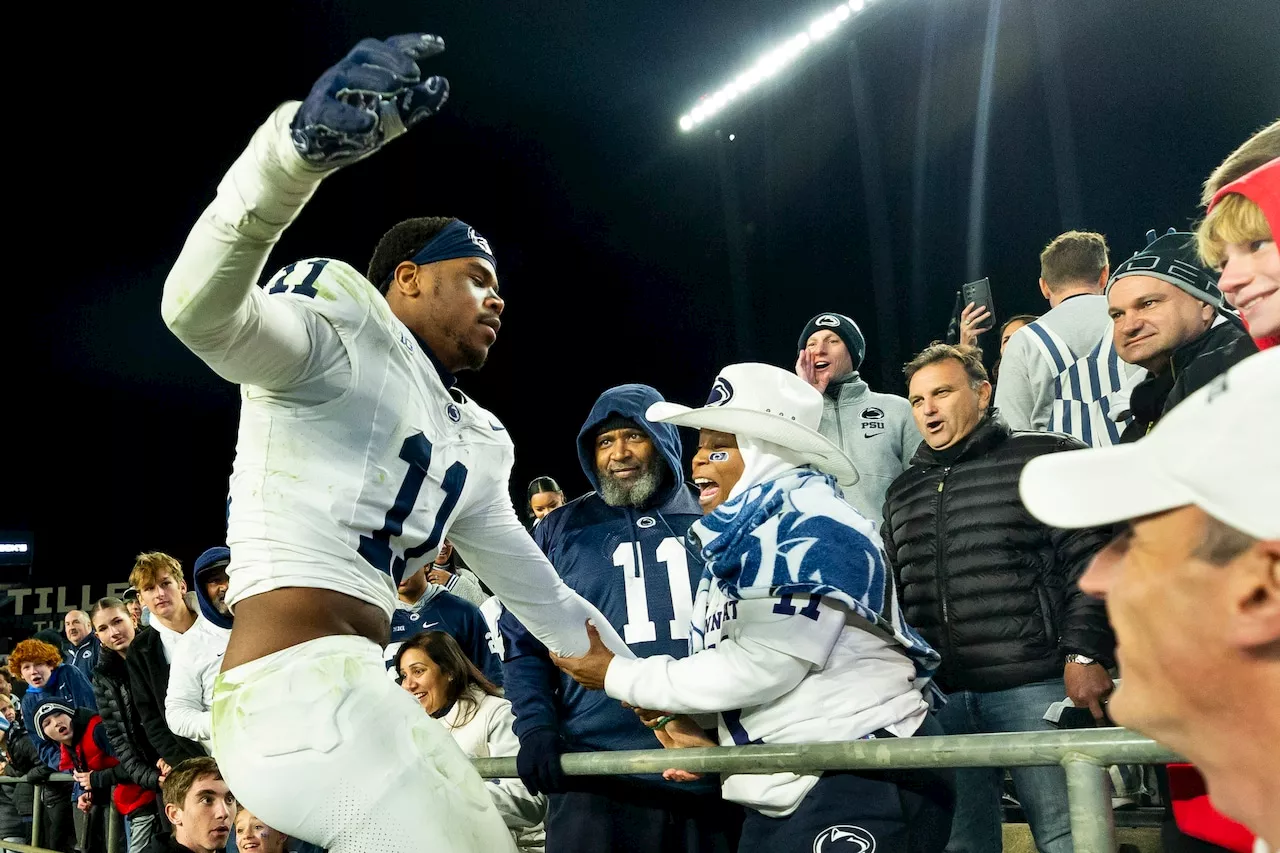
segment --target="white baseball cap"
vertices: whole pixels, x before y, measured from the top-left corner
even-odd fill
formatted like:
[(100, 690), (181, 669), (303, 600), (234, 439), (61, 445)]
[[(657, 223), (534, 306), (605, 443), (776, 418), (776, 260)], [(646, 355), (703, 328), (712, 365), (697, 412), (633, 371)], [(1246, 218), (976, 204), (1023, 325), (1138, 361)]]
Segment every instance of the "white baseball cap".
[(1259, 539), (1280, 539), (1280, 347), (1247, 358), (1181, 402), (1159, 420), (1150, 433), (1135, 443), (1045, 455), (1033, 459), (1024, 467), (1020, 483), (1021, 498), (1031, 514), (1046, 524), (1064, 529), (1111, 524), (1192, 504), (1243, 533)]
[(842, 486), (857, 484), (859, 476), (854, 464), (843, 451), (818, 431), (823, 409), (823, 395), (795, 374), (772, 365), (757, 363), (743, 363), (725, 367), (715, 379), (707, 404), (699, 409), (668, 402), (656, 402), (647, 409), (646, 418), (652, 422), (665, 422), (687, 427), (704, 428), (770, 442), (797, 453), (814, 467), (835, 477)]

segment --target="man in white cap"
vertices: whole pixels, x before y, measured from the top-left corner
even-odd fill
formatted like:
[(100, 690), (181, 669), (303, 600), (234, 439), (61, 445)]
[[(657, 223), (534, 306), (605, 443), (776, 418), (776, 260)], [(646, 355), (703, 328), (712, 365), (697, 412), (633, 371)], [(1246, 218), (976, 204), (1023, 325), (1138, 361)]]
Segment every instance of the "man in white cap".
[[(689, 657), (654, 656), (636, 660), (617, 659), (589, 630), (593, 648), (583, 657), (552, 659), (584, 687), (601, 690), (635, 708), (666, 747), (716, 746), (686, 714), (717, 714), (719, 744), (800, 743), (941, 734), (923, 693), (940, 658), (902, 619), (875, 527), (844, 500), (839, 487), (856, 483), (859, 475), (847, 455), (817, 431), (823, 412), (822, 395), (794, 374), (762, 363), (727, 366), (715, 380), (707, 405), (697, 410), (664, 401), (648, 407), (648, 420), (700, 428), (699, 448), (691, 468), (705, 516), (689, 528), (705, 562), (694, 603)], [(941, 851), (949, 834), (953, 793), (949, 770), (941, 773), (812, 773), (736, 774), (723, 778), (724, 798), (747, 806), (739, 850), (808, 853), (837, 841), (852, 841), (883, 853)], [(666, 778), (687, 780), (692, 774), (670, 769)]]
[(1179, 404), (1137, 443), (1032, 460), (1023, 471), (1020, 490), (1029, 511), (1047, 524), (1067, 528), (1128, 521), (1125, 531), (1097, 556), (1079, 583), (1086, 592), (1104, 598), (1117, 636), (1121, 682), (1109, 704), (1111, 715), (1119, 723), (1148, 734), (1191, 759), (1204, 774), (1215, 805), (1274, 846), (1280, 843), (1280, 775), (1275, 771), (1280, 754), (1280, 550), (1280, 456), (1273, 431), (1280, 420), (1280, 351), (1272, 350), (1246, 359)]

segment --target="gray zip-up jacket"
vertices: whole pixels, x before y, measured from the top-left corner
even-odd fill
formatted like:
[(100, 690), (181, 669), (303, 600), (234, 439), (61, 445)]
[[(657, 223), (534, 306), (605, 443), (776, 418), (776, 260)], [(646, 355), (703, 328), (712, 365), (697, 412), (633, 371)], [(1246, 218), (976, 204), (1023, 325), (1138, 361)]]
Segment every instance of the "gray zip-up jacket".
[(908, 468), (922, 437), (914, 421), (908, 401), (900, 396), (872, 391), (855, 370), (846, 377), (831, 382), (826, 389), (820, 432), (840, 447), (854, 462), (860, 476), (858, 484), (843, 489), (847, 501), (879, 528), (887, 489), (892, 482)]

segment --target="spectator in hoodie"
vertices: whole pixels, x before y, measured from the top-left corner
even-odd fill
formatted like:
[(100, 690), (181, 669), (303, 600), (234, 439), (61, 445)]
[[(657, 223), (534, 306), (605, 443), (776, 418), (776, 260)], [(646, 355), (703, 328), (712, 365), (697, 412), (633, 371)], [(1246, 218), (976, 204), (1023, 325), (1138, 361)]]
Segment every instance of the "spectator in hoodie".
[(105, 850), (107, 809), (113, 805), (119, 813), (127, 817), (136, 811), (150, 807), (156, 801), (155, 793), (133, 782), (113, 754), (102, 718), (90, 708), (70, 706), (59, 701), (46, 701), (37, 708), (34, 724), (49, 740), (60, 745), (60, 770), (71, 773), (74, 779), (72, 797), (80, 811), (90, 816), (81, 847), (82, 853), (95, 853)]
[(237, 802), (223, 778), (215, 760), (207, 755), (185, 760), (173, 768), (163, 783), (162, 792), (166, 816), (173, 827), (173, 834), (160, 836), (153, 840), (143, 853), (223, 853), (231, 839), (238, 811)]
[(852, 506), (878, 526), (882, 523), (882, 508), (888, 486), (908, 467), (921, 439), (906, 399), (896, 395), (873, 392), (858, 372), (866, 351), (865, 338), (854, 321), (843, 314), (825, 313), (813, 317), (802, 330), (798, 343), (799, 354), (796, 364), (796, 374), (825, 396), (820, 430), (853, 460), (860, 474), (858, 482), (845, 490), (844, 496)]
[[(401, 687), (412, 695), (429, 715), (440, 720), (466, 755), (470, 757), (500, 757), (518, 754), (519, 742), (513, 731), (514, 718), (510, 702), (502, 697), (501, 689), (484, 676), (449, 634), (439, 631), (421, 633), (404, 643), (396, 654), (395, 670), (399, 675)], [(532, 795), (519, 779), (490, 779), (489, 791), (519, 850), (541, 853), (545, 845), (544, 819), (547, 805), (545, 795)]]
[(81, 610), (72, 610), (64, 617), (64, 629), (67, 641), (66, 661), (77, 669), (90, 680), (97, 665), (100, 649), (98, 640), (93, 631), (89, 615)]
[(212, 700), (214, 683), (230, 638), (234, 617), (225, 601), (229, 580), (226, 569), (230, 562), (230, 550), (223, 545), (207, 549), (198, 557), (193, 567), (194, 588), (201, 615), (187, 632), (182, 634), (173, 651), (168, 688), (165, 699), (165, 719), (170, 729), (178, 736), (199, 742), (207, 752), (212, 753)]
[(246, 809), (239, 808), (234, 819), (235, 836), (238, 853), (288, 853), (287, 846), (289, 837), (266, 824), (254, 814)]
[(395, 661), (398, 650), (405, 641), (425, 631), (443, 631), (454, 638), (467, 656), (490, 681), (502, 687), (504, 679), (502, 663), (491, 643), (491, 626), (475, 604), (448, 591), (443, 585), (428, 582), (425, 564), (420, 570), (403, 578), (398, 587), (398, 600), (391, 619), (390, 640), (385, 649), (385, 658), (389, 675), (396, 676)]
[[(125, 661), (137, 635), (150, 629), (137, 627), (121, 599), (103, 598), (94, 604), (90, 612), (91, 622), (103, 648), (93, 680), (94, 693), (113, 753), (131, 782), (153, 792), (159, 790), (158, 755), (146, 737), (133, 696)], [(140, 853), (159, 831), (158, 805), (154, 802), (125, 816), (125, 828), (130, 853)]]
[[(629, 384), (608, 389), (596, 400), (578, 435), (578, 455), (583, 471), (595, 490), (546, 516), (534, 529), (534, 538), (568, 586), (597, 607), (637, 656), (664, 655), (683, 658), (688, 652), (693, 593), (703, 566), (696, 552), (686, 551), (685, 538), (690, 525), (701, 516), (699, 502), (682, 478), (680, 438), (676, 426), (649, 424), (644, 411), (664, 398), (649, 385)], [(560, 769), (561, 753), (655, 748), (659, 742), (634, 714), (602, 693), (588, 691), (557, 670), (547, 651), (509, 611), (499, 618), (506, 649), (506, 695), (513, 703), (520, 746), (517, 762), (520, 777), (531, 792), (550, 794), (546, 828), (548, 849), (563, 853), (619, 849), (682, 851), (730, 850), (740, 817), (719, 799), (715, 780), (701, 780), (690, 791), (656, 776), (601, 777), (572, 791)]]
[(129, 577), (129, 584), (138, 589), (141, 602), (150, 613), (149, 630), (136, 635), (126, 660), (132, 694), (148, 739), (160, 758), (158, 766), (162, 774), (187, 758), (205, 755), (200, 744), (175, 734), (169, 727), (164, 713), (173, 654), (182, 635), (194, 626), (199, 615), (193, 595), (189, 599), (181, 565), (175, 558), (160, 551), (139, 554)]
[[(0, 693), (0, 776), (23, 777), (38, 759), (25, 731), (21, 726), (14, 700), (7, 694)], [(0, 786), (0, 841), (22, 843), (29, 842), (33, 808), (33, 790), (31, 785), (23, 783)], [(15, 745), (20, 754), (16, 759), (13, 755)], [(26, 761), (21, 754), (23, 749), (27, 750)]]
[(1219, 284), (1227, 301), (1241, 313), (1251, 335), (1261, 350), (1280, 344), (1280, 254), (1274, 236), (1280, 225), (1280, 119), (1251, 137), (1218, 166), (1206, 181), (1202, 198), (1207, 214), (1196, 232), (1200, 256), (1208, 266), (1221, 272)]

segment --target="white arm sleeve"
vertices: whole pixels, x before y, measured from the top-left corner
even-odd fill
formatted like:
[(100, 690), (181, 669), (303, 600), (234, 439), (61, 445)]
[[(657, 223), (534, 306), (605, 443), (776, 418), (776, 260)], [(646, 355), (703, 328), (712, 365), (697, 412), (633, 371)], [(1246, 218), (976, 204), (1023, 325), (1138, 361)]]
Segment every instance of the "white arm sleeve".
[(599, 631), (602, 641), (618, 656), (633, 659), (634, 654), (599, 611), (565, 584), (518, 519), (505, 488), (499, 488), (490, 503), (455, 521), (447, 535), (467, 564), (534, 636), (552, 651), (564, 656), (581, 656), (589, 647), (585, 624), (590, 618)]
[[(545, 795), (533, 795), (519, 778), (503, 778), (488, 781), (492, 798), (506, 825), (512, 829), (530, 828), (542, 823), (546, 815), (547, 801)], [(487, 741), (488, 753), (491, 757), (517, 756), (521, 745), (513, 729), (515, 718), (510, 702), (504, 702), (488, 721)]]
[(289, 138), (289, 123), (298, 105), (294, 101), (280, 106), (255, 133), (249, 145), (220, 182), (215, 199), (198, 219), (165, 282), (161, 310), (165, 323), (181, 341), (225, 380), (279, 391), (297, 386), (318, 373), (332, 370), (333, 364), (316, 364), (315, 352), (347, 359), (336, 333), (328, 323), (290, 300), (270, 299), (256, 286), (269, 254), (282, 232), (294, 219), (328, 172), (314, 170), (296, 153)]
[(678, 660), (667, 656), (628, 660), (614, 658), (606, 674), (605, 691), (609, 696), (637, 707), (677, 713), (705, 713), (739, 709), (771, 702), (793, 689), (813, 667), (823, 665), (846, 625), (846, 610), (839, 603), (823, 598), (819, 604), (817, 620), (801, 615), (780, 615), (772, 612), (779, 599), (761, 599), (737, 602), (737, 624), (733, 636), (721, 640), (717, 646)]
[(194, 648), (186, 648), (187, 643), (180, 643), (175, 650), (171, 664), (168, 687), (165, 699), (165, 719), (170, 730), (181, 737), (200, 742), (206, 742), (212, 739), (212, 711), (204, 706), (204, 686)]

